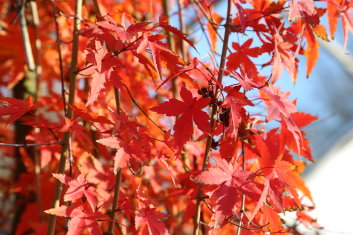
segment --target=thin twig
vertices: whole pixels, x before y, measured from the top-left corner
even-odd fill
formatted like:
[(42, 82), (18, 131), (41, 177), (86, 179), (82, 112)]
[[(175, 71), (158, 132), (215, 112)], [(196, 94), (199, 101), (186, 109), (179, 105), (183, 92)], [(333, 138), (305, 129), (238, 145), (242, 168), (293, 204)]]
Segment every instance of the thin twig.
[(220, 34), (215, 26), (216, 25), (217, 25), (209, 16), (205, 10), (203, 8), (201, 4), (198, 0), (192, 0), (192, 1), (200, 10), (207, 20), (211, 25), (215, 31), (217, 35), (221, 40), (222, 41), (224, 42), (224, 38)]
[(128, 87), (123, 83), (122, 84), (126, 89), (128, 93), (131, 100), (142, 113), (157, 127), (162, 131), (165, 133), (166, 131), (161, 127), (152, 119), (151, 119), (145, 111), (141, 108), (137, 102), (133, 97)]
[(137, 42), (139, 40), (143, 38), (143, 36), (139, 36), (139, 37), (135, 39), (135, 40), (131, 42), (123, 48), (118, 51), (113, 51), (113, 55), (115, 56), (119, 56), (119, 54), (128, 50), (130, 46), (131, 46)]
[(215, 53), (212, 48), (212, 45), (208, 36), (206, 33), (206, 32), (200, 18), (199, 17), (195, 8), (194, 9), (196, 18), (199, 25), (201, 29), (201, 30), (205, 37), (208, 45), (209, 45), (210, 50), (213, 56), (214, 57), (215, 57)]
[(0, 146), (9, 146), (21, 148), (32, 147), (36, 146), (53, 145), (62, 145), (62, 142), (49, 142), (45, 143), (37, 143), (25, 144), (27, 143), (21, 144), (14, 144), (4, 143), (0, 143)]
[[(227, 15), (225, 31), (220, 64), (217, 81), (221, 84), (223, 79), (224, 70), (227, 52), (230, 33), (230, 28), (232, 12), (232, 1), (228, 0), (227, 7)], [(214, 130), (215, 126), (215, 119), (217, 110), (217, 106), (216, 102), (213, 102), (211, 113), (211, 135), (208, 136), (203, 160), (202, 171), (204, 171), (207, 169), (209, 158), (209, 154), (211, 149), (212, 139), (212, 134)], [(194, 229), (193, 234), (198, 235), (200, 229), (199, 227), (200, 223), (201, 205), (201, 201), (200, 197), (202, 193), (201, 189), (203, 185), (199, 184), (197, 195), (196, 207), (196, 211), (194, 217)], [(218, 99), (219, 93), (219, 87), (217, 84), (214, 99)]]
[(132, 174), (136, 176), (140, 176), (143, 172), (143, 169), (144, 165), (142, 164), (138, 170), (139, 171), (135, 171), (132, 167), (130, 162), (127, 163), (129, 169)]
[[(246, 24), (257, 21), (261, 19), (276, 13), (276, 12), (281, 11), (290, 7), (288, 5), (287, 7), (279, 8), (265, 14), (262, 14), (264, 15), (258, 17), (245, 22), (245, 24)], [(239, 24), (237, 25), (231, 25), (231, 28), (235, 30), (240, 27), (242, 26)]]
[(241, 228), (247, 230), (259, 230), (267, 226), (268, 225), (270, 224), (268, 223), (262, 226), (256, 227), (253, 228), (244, 226), (236, 223), (232, 221), (229, 220), (226, 222), (234, 225), (238, 227), (239, 228)]

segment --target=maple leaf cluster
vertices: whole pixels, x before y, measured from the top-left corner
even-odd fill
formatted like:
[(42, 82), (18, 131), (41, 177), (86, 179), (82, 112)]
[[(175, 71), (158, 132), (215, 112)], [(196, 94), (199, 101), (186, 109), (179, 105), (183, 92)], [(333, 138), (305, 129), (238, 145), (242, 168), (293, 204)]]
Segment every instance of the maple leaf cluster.
[[(168, 6), (174, 1), (85, 1), (82, 9), (80, 0), (50, 1), (39, 0), (21, 4), (9, 1), (0, 2), (0, 91), (0, 121), (5, 124), (0, 126), (1, 158), (9, 159), (6, 173), (0, 175), (0, 199), (6, 207), (0, 208), (0, 228), (16, 234), (196, 234), (240, 234), (297, 233), (296, 228), (286, 224), (283, 214), (289, 211), (297, 211), (298, 222), (310, 227), (320, 226), (307, 213), (314, 205), (313, 199), (301, 175), (307, 164), (314, 161), (304, 128), (317, 118), (297, 110), (296, 101), (290, 99), (290, 92), (282, 91), (276, 84), (285, 69), (294, 83), (298, 79), (298, 61), (306, 57), (306, 76), (310, 75), (319, 56), (319, 38), (329, 41), (322, 19), (327, 15), (330, 37), (334, 38), (339, 17), (342, 21), (346, 46), (349, 31), (353, 32), (352, 1), (326, 0), (326, 8), (318, 8), (314, 0), (256, 0), (219, 2), (226, 5), (229, 15), (220, 15), (215, 8), (217, 1), (179, 1), (179, 7)], [(199, 44), (195, 33), (187, 35), (184, 26), (192, 27), (196, 25), (201, 28), (203, 40)], [(175, 17), (180, 20), (180, 27), (173, 27)]]

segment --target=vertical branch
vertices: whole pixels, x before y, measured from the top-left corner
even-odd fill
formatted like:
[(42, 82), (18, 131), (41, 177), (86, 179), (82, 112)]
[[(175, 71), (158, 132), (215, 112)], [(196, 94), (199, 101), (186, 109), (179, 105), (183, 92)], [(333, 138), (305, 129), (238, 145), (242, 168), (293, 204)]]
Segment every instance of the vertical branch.
[[(119, 194), (121, 179), (121, 177), (122, 171), (120, 167), (119, 170), (118, 168), (116, 173), (115, 171), (116, 176), (114, 188), (113, 202), (112, 205), (110, 215), (111, 220), (109, 222), (108, 229), (106, 233), (104, 234), (109, 235), (113, 235), (114, 233), (114, 227), (116, 219), (116, 211), (118, 206)], [(120, 103), (120, 97), (119, 90), (115, 88), (114, 89), (115, 98), (116, 108), (117, 111), (120, 115), (121, 110)], [(120, 230), (120, 226), (118, 226), (119, 228)]]
[[(69, 82), (70, 80), (69, 89), (69, 99), (68, 103), (73, 104), (75, 96), (76, 78), (76, 73), (78, 57), (78, 51), (79, 37), (78, 32), (80, 28), (81, 17), (82, 5), (82, 0), (76, 0), (75, 5), (75, 14), (73, 36), (73, 42), (71, 59), (71, 63), (69, 71)], [(70, 132), (65, 132), (64, 135), (62, 150), (59, 162), (58, 171), (59, 175), (60, 174), (64, 173), (65, 169), (66, 159), (66, 155), (68, 150), (70, 137)], [(54, 195), (52, 206), (54, 208), (58, 207), (60, 203), (60, 198), (62, 187), (62, 183), (57, 180)], [(50, 215), (49, 223), (48, 226), (47, 235), (53, 235), (55, 230), (56, 220), (56, 215)], [(72, 110), (68, 108), (65, 116), (70, 119), (72, 118)]]
[(32, 51), (29, 35), (26, 21), (25, 14), (25, 6), (23, 5), (22, 4), (21, 0), (19, 0), (17, 1), (19, 8), (20, 6), (19, 13), (20, 26), (21, 32), (22, 40), (25, 52), (26, 62), (27, 67), (29, 71), (34, 71), (35, 69), (35, 64)]
[(41, 74), (41, 66), (40, 57), (41, 41), (39, 37), (39, 32), (38, 28), (40, 24), (39, 16), (38, 13), (38, 9), (37, 5), (35, 1), (31, 1), (29, 2), (32, 14), (33, 20), (34, 33), (35, 57), (34, 59), (35, 63), (35, 73), (36, 77), (35, 82), (35, 88), (36, 92), (34, 94), (34, 99), (36, 102), (38, 94), (39, 90), (39, 78)]
[[(33, 94), (34, 94), (34, 101), (37, 102), (39, 94), (39, 82), (41, 66), (40, 65), (40, 56), (41, 42), (39, 38), (39, 33), (38, 28), (40, 24), (37, 5), (35, 1), (31, 1), (30, 4), (33, 20), (33, 24), (35, 35), (34, 43), (35, 45), (35, 90)], [(37, 148), (35, 148), (34, 151), (35, 174), (35, 176), (36, 191), (35, 192), (38, 205), (38, 209), (37, 207), (40, 222), (43, 218), (43, 207), (41, 189), (41, 182), (40, 173), (41, 175), (40, 158), (39, 153)], [(40, 129), (36, 128), (35, 127), (35, 132), (38, 133)]]
[[(38, 88), (37, 74), (35, 62), (32, 50), (31, 43), (28, 31), (27, 22), (25, 14), (25, 4), (22, 0), (17, 0), (18, 14), (21, 34), (25, 57), (26, 59), (26, 67), (25, 78), (20, 81), (13, 89), (14, 95), (15, 98), (24, 99), (25, 93), (29, 91), (31, 86), (29, 85), (31, 82), (35, 82), (34, 98), (37, 99), (37, 86)], [(20, 202), (15, 208), (14, 218), (12, 225), (12, 232), (15, 233), (20, 217), (23, 212), (25, 207), (29, 200), (28, 198), (24, 197), (19, 194), (15, 194), (15, 200)], [(20, 143), (24, 142), (27, 134), (31, 131), (31, 127), (22, 125), (17, 119), (15, 122), (15, 143)], [(15, 149), (15, 170), (13, 174), (14, 178), (13, 180), (17, 182), (21, 173), (25, 172), (25, 167), (22, 161), (21, 153), (20, 153), (19, 149)], [(38, 203), (38, 215), (41, 220), (41, 208), (42, 206), (40, 192), (40, 182), (38, 168), (36, 164), (35, 170), (36, 178), (35, 182), (36, 186), (35, 192)], [(31, 148), (31, 153), (34, 153), (34, 162), (36, 162), (38, 156), (36, 153), (34, 148)], [(32, 10), (33, 13), (33, 7)]]
[[(13, 218), (11, 222), (11, 234), (15, 234), (18, 225), (20, 221), (20, 217), (24, 210), (26, 202), (26, 196), (19, 193), (15, 193), (14, 202), (14, 214)], [(14, 184), (18, 182), (21, 174), (27, 170), (23, 162), (19, 148), (15, 148), (14, 153), (14, 157), (15, 159), (11, 179)], [(14, 121), (14, 143), (24, 143), (26, 135), (29, 133), (30, 129), (29, 127), (21, 124), (19, 120)], [(27, 90), (24, 84), (26, 79), (22, 79), (14, 86), (13, 90), (13, 94), (14, 98), (20, 99), (24, 99), (25, 94)]]
[[(80, 30), (80, 26), (82, 15), (81, 17), (82, 11), (82, 4), (83, 0), (76, 0), (75, 5), (75, 18), (74, 23), (73, 40), (72, 51), (71, 62), (69, 72), (69, 95), (68, 104), (71, 105), (73, 104), (75, 96), (76, 78), (77, 65), (78, 59), (79, 35), (78, 32)], [(67, 108), (67, 117), (71, 119), (72, 117), (72, 109)]]
[[(114, 189), (113, 201), (111, 209), (110, 216), (111, 220), (109, 221), (108, 228), (107, 232), (104, 234), (109, 235), (113, 235), (114, 233), (114, 227), (116, 219), (116, 211), (118, 206), (119, 194), (121, 180), (121, 176), (122, 172), (120, 167), (115, 173), (116, 175)], [(120, 94), (118, 89), (114, 88), (114, 92), (116, 108), (117, 111), (120, 115), (121, 110), (120, 101)], [(101, 10), (100, 12), (99, 4), (97, 0), (93, 0), (96, 11), (96, 14), (100, 17), (102, 17)], [(120, 226), (117, 227), (120, 229)]]
[(212, 45), (210, 40), (206, 33), (206, 32), (199, 16), (198, 17), (198, 13), (196, 9), (194, 5), (193, 5), (194, 7), (193, 7), (195, 14), (196, 20), (197, 18), (197, 23), (198, 23), (206, 39), (207, 43), (209, 46), (210, 50), (213, 55), (214, 58), (215, 53), (212, 49)]
[[(24, 6), (20, 0), (17, 0), (17, 7), (19, 7), (18, 15), (20, 19), (20, 27), (25, 56), (26, 58), (26, 64), (28, 68), (28, 72), (30, 67), (34, 68), (33, 63), (34, 63), (33, 58), (29, 52), (31, 52), (31, 47), (28, 34), (26, 21), (24, 13)], [(23, 209), (25, 206), (25, 201), (22, 195), (18, 193), (15, 193), (15, 209), (13, 218), (11, 226), (11, 231), (13, 234), (16, 232), (17, 226), (20, 221), (21, 214), (23, 213)], [(15, 162), (14, 163), (14, 170), (12, 174), (12, 179), (16, 184), (18, 181), (21, 173), (25, 171), (25, 166), (22, 160), (20, 152), (17, 147), (14, 151)], [(17, 119), (14, 123), (14, 139), (15, 143), (21, 143), (25, 141), (25, 135), (29, 132), (29, 128), (20, 124)], [(14, 86), (13, 90), (13, 94), (14, 98), (23, 99), (26, 91), (25, 83), (23, 78)], [(27, 62), (31, 60), (31, 64)]]
[[(243, 226), (242, 220), (244, 216), (245, 210), (245, 195), (246, 194), (242, 193), (242, 197), (240, 213), (240, 218), (239, 224), (236, 235), (240, 235), (241, 234), (242, 224)], [(243, 172), (245, 169), (245, 152), (244, 143), (243, 141), (241, 145), (242, 147), (241, 155), (242, 159), (242, 166)]]
[(96, 9), (96, 13), (101, 19), (102, 16), (100, 8), (98, 1), (99, 0), (93, 0), (94, 8)]
[[(183, 9), (184, 7), (183, 0), (179, 0), (177, 1), (178, 5), (179, 17), (180, 30), (182, 33), (186, 33), (186, 28), (185, 21), (183, 15)], [(183, 40), (181, 40), (181, 44), (180, 46), (182, 58), (183, 58), (184, 62), (188, 62), (186, 46), (186, 42)]]
[[(220, 65), (218, 73), (218, 77), (217, 79), (220, 84), (222, 83), (227, 52), (230, 33), (231, 18), (232, 12), (232, 1), (228, 0), (227, 7), (227, 17), (226, 21), (223, 45), (222, 49)], [(199, 235), (200, 225), (201, 201), (202, 187), (200, 183), (198, 190), (196, 198), (196, 209), (194, 217), (194, 230), (193, 235)], [(215, 102), (218, 98), (220, 94), (218, 85), (216, 88), (214, 101), (211, 110), (211, 123), (210, 121), (211, 129), (211, 134), (214, 132), (215, 124), (215, 119), (217, 111), (217, 102)], [(209, 154), (211, 149), (212, 139), (213, 138), (210, 134), (207, 139), (202, 167), (202, 171), (205, 171), (207, 168), (209, 160)]]
[(66, 116), (67, 111), (66, 106), (65, 87), (65, 80), (63, 68), (63, 64), (61, 47), (61, 43), (59, 29), (59, 25), (57, 19), (57, 9), (55, 5), (54, 0), (51, 0), (51, 2), (53, 10), (53, 18), (55, 25), (56, 44), (58, 54), (59, 62), (60, 75), (61, 85), (61, 94), (63, 102), (64, 109), (64, 113)]
[[(175, 43), (174, 38), (170, 32), (166, 30), (165, 31), (167, 35), (167, 41), (169, 46), (171, 50), (175, 52)], [(168, 22), (167, 22), (169, 25), (169, 7), (168, 0), (163, 0), (162, 2), (163, 10), (164, 16), (165, 14), (168, 18)], [(172, 86), (173, 98), (177, 98), (178, 94), (177, 87), (176, 78), (173, 78), (172, 81)]]
[(114, 193), (113, 200), (110, 217), (111, 219), (111, 221), (109, 223), (107, 233), (104, 234), (108, 235), (113, 235), (114, 233), (114, 227), (116, 219), (116, 211), (118, 206), (119, 194), (120, 185), (121, 179), (121, 168), (119, 168), (116, 173), (116, 180), (114, 188)]

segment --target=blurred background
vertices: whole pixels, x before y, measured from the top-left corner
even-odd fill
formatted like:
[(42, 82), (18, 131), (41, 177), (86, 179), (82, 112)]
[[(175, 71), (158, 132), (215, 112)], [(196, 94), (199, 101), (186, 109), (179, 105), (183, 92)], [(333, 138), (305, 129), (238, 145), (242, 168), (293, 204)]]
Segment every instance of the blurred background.
[[(318, 61), (309, 78), (306, 78), (306, 70), (305, 57), (299, 55), (299, 71), (296, 84), (293, 84), (287, 72), (283, 71), (281, 78), (277, 83), (283, 91), (291, 91), (291, 100), (297, 99), (297, 111), (306, 112), (318, 117), (317, 121), (306, 127), (307, 138), (311, 143), (315, 163), (309, 163), (304, 173), (304, 177), (312, 193), (316, 207), (311, 214), (324, 229), (319, 230), (312, 228), (299, 227), (302, 234), (321, 234), (325, 235), (334, 234), (353, 234), (353, 227), (351, 223), (353, 207), (353, 55), (353, 36), (349, 33), (347, 48), (343, 49), (343, 31), (341, 21), (338, 26), (335, 40), (328, 42), (320, 40), (320, 52)], [(207, 58), (208, 46), (201, 30), (196, 30), (193, 35), (200, 38), (196, 48), (205, 48), (205, 51), (198, 51)], [(226, 4), (222, 1), (217, 1), (216, 10), (221, 16), (226, 14)], [(294, 221), (295, 214), (288, 213), (282, 217), (292, 226), (291, 222)], [(251, 33), (245, 35), (233, 35), (233, 41), (248, 39)], [(323, 25), (328, 29), (327, 17), (323, 17)], [(319, 8), (323, 3), (316, 2)], [(258, 46), (255, 40), (252, 47)], [(173, 25), (178, 25), (176, 19)]]
[(292, 98), (297, 98), (298, 101), (297, 106), (298, 110), (310, 113), (318, 117), (320, 119), (306, 128), (307, 136), (311, 144), (316, 164), (310, 164), (304, 174), (304, 177), (312, 193), (316, 206), (312, 214), (314, 218), (318, 218), (318, 223), (325, 228), (321, 231), (313, 231), (303, 228), (303, 234), (353, 234), (353, 228), (351, 224), (351, 213), (353, 209), (353, 204), (352, 200), (353, 196), (353, 172), (352, 168), (353, 164), (353, 71), (353, 58), (351, 53), (353, 50), (353, 44), (351, 39), (345, 51), (343, 47), (343, 38), (342, 35), (329, 43), (320, 41), (321, 48), (318, 62), (309, 79), (306, 79), (303, 73), (305, 65), (302, 61), (301, 75), (298, 76), (297, 84), (293, 87), (289, 78), (281, 80), (282, 87), (288, 90), (292, 91)]

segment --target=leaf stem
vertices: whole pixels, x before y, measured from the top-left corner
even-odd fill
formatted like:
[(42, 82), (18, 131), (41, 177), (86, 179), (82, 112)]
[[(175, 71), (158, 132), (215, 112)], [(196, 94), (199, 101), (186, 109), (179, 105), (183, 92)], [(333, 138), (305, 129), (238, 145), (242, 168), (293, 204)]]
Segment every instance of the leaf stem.
[[(227, 7), (227, 16), (225, 28), (224, 38), (222, 50), (221, 58), (217, 81), (221, 84), (223, 79), (225, 65), (229, 38), (230, 34), (230, 30), (232, 10), (232, 1), (228, 0)], [(203, 185), (199, 184), (198, 190), (196, 198), (196, 209), (194, 217), (194, 228), (193, 235), (199, 235), (200, 225), (201, 203), (202, 186)], [(212, 139), (212, 135), (207, 136), (207, 140), (202, 167), (202, 171), (205, 171), (207, 168), (209, 160), (209, 154), (211, 149)], [(217, 111), (217, 106), (216, 102), (213, 102), (211, 113), (211, 123), (210, 121), (211, 129), (211, 134), (213, 133), (215, 126), (215, 119)], [(216, 86), (215, 99), (217, 99), (220, 93), (219, 90), (219, 86)]]

